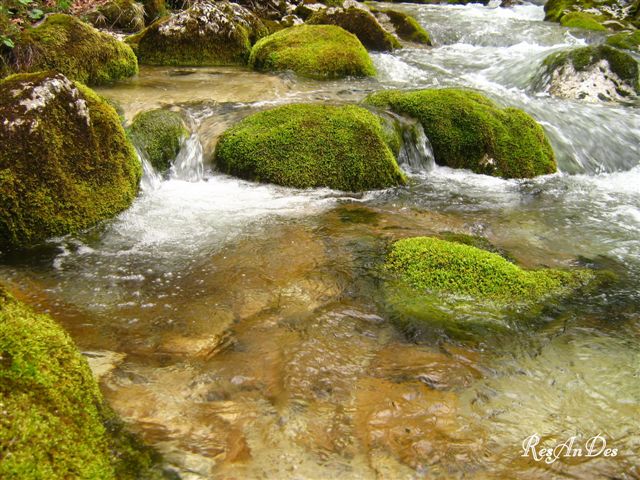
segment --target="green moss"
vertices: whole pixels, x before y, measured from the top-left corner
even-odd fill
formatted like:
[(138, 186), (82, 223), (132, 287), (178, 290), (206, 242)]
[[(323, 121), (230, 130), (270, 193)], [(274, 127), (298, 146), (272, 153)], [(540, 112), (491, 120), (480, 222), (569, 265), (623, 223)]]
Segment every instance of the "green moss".
[(133, 120), (130, 131), (130, 135), (135, 145), (142, 150), (156, 170), (161, 172), (166, 171), (179, 152), (182, 141), (189, 134), (180, 115), (171, 111), (159, 109), (137, 114)]
[(45, 70), (57, 70), (69, 78), (90, 85), (97, 85), (132, 76), (138, 73), (137, 59), (130, 47), (110, 36), (101, 32), (73, 17), (60, 14), (50, 15), (39, 27), (29, 30), (25, 30), (17, 41), (12, 53), (11, 65), (14, 72), (33, 72)]
[(581, 12), (572, 12), (562, 16), (560, 22), (562, 26), (573, 28), (578, 28), (596, 31), (606, 31), (606, 27), (603, 26), (594, 15)]
[(410, 92), (392, 91), (377, 92), (366, 98), (366, 103), (413, 117), (420, 121), (433, 148), (436, 163), (454, 168), (466, 168), (478, 173), (510, 178), (527, 178), (555, 172), (557, 168), (553, 151), (541, 127), (526, 112), (513, 108), (500, 109), (485, 97), (477, 93), (454, 89), (435, 89)]
[(330, 25), (302, 25), (285, 29), (260, 40), (253, 48), (249, 62), (250, 66), (259, 71), (283, 71), (290, 70), (302, 76), (321, 79), (330, 78), (341, 78), (349, 76), (375, 76), (375, 68), (366, 50), (355, 36), (339, 27)]
[(635, 51), (639, 50), (640, 46), (640, 30), (629, 33), (631, 32), (626, 32), (613, 35), (607, 38), (606, 44), (610, 46), (622, 49), (635, 50)]
[(347, 31), (353, 33), (368, 50), (389, 51), (402, 47), (395, 36), (385, 30), (371, 13), (366, 10), (354, 7), (345, 9), (327, 9), (319, 11), (311, 16), (306, 23), (312, 25), (335, 25), (341, 27)]
[[(0, 126), (0, 197), (4, 200), (0, 205), (0, 247), (30, 245), (50, 237), (78, 231), (113, 216), (129, 206), (136, 195), (141, 173), (140, 163), (124, 132), (117, 114), (112, 107), (85, 86), (71, 82), (60, 74), (44, 73), (14, 75), (0, 82), (0, 116), (8, 120)], [(39, 96), (45, 98), (42, 106), (32, 101)]]
[(300, 188), (325, 187), (348, 191), (360, 191), (388, 187), (405, 183), (405, 178), (385, 141), (381, 120), (367, 110), (354, 106), (288, 105), (252, 115), (227, 131), (221, 137), (215, 152), (215, 160), (220, 171), (247, 179)]
[(150, 469), (155, 458), (153, 452), (140, 446), (134, 438), (123, 430), (122, 425), (106, 406), (85, 359), (76, 349), (71, 339), (49, 316), (37, 314), (13, 298), (0, 285), (0, 404), (2, 411), (0, 418), (0, 450), (2, 457), (0, 464), (0, 477), (28, 480), (73, 478), (94, 479), (127, 479), (150, 478), (155, 476)]
[(150, 25), (157, 19), (165, 17), (168, 13), (166, 4), (165, 0), (143, 0), (142, 3), (144, 7), (144, 20), (146, 25)]
[(410, 42), (427, 45), (432, 45), (429, 33), (411, 16), (403, 12), (388, 9), (384, 10), (377, 10), (371, 9), (376, 15), (381, 14), (386, 15), (393, 26), (394, 26), (396, 34), (403, 40)]
[(267, 33), (266, 27), (254, 14), (239, 5), (227, 2), (208, 3), (200, 1), (187, 10), (176, 13), (151, 25), (134, 37), (129, 38), (126, 42), (136, 45), (136, 52), (140, 63), (152, 65), (199, 66), (246, 65), (253, 42)]
[(137, 32), (144, 28), (145, 24), (144, 16), (145, 8), (142, 4), (138, 3), (133, 0), (111, 0), (106, 3), (99, 6), (87, 14), (87, 20), (97, 27), (117, 29), (126, 32)]

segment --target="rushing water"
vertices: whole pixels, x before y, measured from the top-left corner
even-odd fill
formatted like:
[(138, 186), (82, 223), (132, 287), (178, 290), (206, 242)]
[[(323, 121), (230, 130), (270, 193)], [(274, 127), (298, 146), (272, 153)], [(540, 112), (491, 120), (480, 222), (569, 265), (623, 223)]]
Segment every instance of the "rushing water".
[[(131, 208), (112, 221), (77, 236), (56, 239), (28, 253), (3, 256), (0, 276), (29, 302), (59, 319), (90, 358), (108, 401), (133, 428), (165, 454), (167, 466), (185, 478), (392, 478), (640, 478), (640, 293), (640, 111), (636, 104), (590, 104), (555, 99), (533, 89), (531, 81), (547, 53), (603, 39), (543, 22), (542, 6), (526, 5), (505, 9), (476, 6), (420, 6), (401, 4), (394, 7), (414, 14), (431, 33), (436, 47), (373, 55), (379, 74), (376, 80), (317, 82), (288, 76), (260, 75), (240, 69), (143, 69), (139, 78), (100, 91), (123, 104), (127, 120), (147, 107), (170, 106), (182, 110), (194, 129), (166, 178), (159, 177), (146, 167), (142, 193)], [(499, 103), (523, 108), (544, 125), (558, 157), (561, 173), (532, 180), (503, 180), (435, 166), (423, 131), (415, 126), (407, 130), (401, 162), (411, 176), (411, 186), (353, 196), (327, 190), (300, 191), (240, 181), (214, 172), (210, 159), (215, 140), (226, 127), (249, 113), (276, 104), (295, 101), (354, 102), (376, 89), (457, 86), (480, 90)], [(615, 270), (623, 280), (606, 291), (545, 313), (535, 325), (516, 327), (512, 334), (461, 340), (442, 335), (425, 339), (409, 338), (391, 323), (381, 300), (377, 265), (389, 240), (412, 235), (436, 234), (447, 231), (481, 234), (525, 266), (564, 265), (587, 261)], [(580, 443), (600, 433), (618, 455), (564, 458), (549, 464), (520, 457), (523, 440), (535, 433), (551, 445), (575, 436)]]

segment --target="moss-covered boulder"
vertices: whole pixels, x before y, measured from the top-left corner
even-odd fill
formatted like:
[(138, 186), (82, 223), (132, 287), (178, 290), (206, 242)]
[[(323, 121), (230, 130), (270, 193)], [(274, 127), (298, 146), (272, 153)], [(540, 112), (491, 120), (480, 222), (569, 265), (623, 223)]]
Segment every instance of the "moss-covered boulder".
[(262, 39), (256, 43), (251, 52), (249, 63), (251, 67), (259, 71), (292, 71), (302, 76), (320, 79), (331, 79), (352, 76), (358, 77), (375, 75), (375, 69), (366, 49), (354, 35), (337, 26), (329, 25), (301, 25), (282, 30)]
[(130, 37), (127, 41), (135, 46), (140, 63), (152, 65), (198, 66), (246, 65), (252, 44), (267, 32), (263, 24), (252, 12), (237, 4), (225, 1), (215, 2), (208, 0), (200, 0), (186, 10), (178, 12), (151, 25), (137, 35)]
[(545, 20), (560, 22), (563, 26), (597, 30), (619, 30), (625, 28), (632, 28), (640, 26), (633, 6), (625, 0), (548, 0), (545, 4)]
[(527, 178), (555, 172), (557, 167), (553, 151), (541, 126), (525, 112), (514, 108), (501, 109), (484, 96), (474, 92), (455, 89), (432, 89), (409, 92), (389, 91), (378, 92), (367, 97), (366, 103), (418, 119), (431, 143), (437, 164), (457, 168), (466, 168), (478, 173), (508, 178)]
[(557, 97), (589, 101), (593, 102), (619, 100), (635, 95), (640, 92), (638, 62), (631, 56), (624, 52), (606, 45), (579, 48), (552, 54), (545, 59), (540, 72), (534, 82), (536, 89), (547, 92)]
[(178, 113), (162, 109), (157, 109), (137, 114), (134, 118), (129, 133), (134, 143), (148, 159), (155, 169), (161, 172), (166, 171), (179, 152), (182, 142), (189, 134), (182, 118)]
[(122, 424), (105, 404), (87, 363), (63, 329), (48, 316), (37, 314), (11, 296), (0, 285), (0, 403), (3, 412), (0, 416), (0, 450), (2, 457), (0, 464), (0, 478), (28, 480), (73, 478), (94, 479), (118, 479), (161, 478), (161, 474), (152, 467), (158, 455), (142, 445), (130, 434), (125, 431)]
[(606, 31), (607, 29), (599, 20), (596, 16), (582, 12), (571, 12), (562, 16), (560, 22), (562, 26), (573, 28), (579, 28), (587, 30), (600, 31)]
[(371, 7), (371, 11), (383, 26), (390, 25), (397, 36), (404, 41), (425, 45), (432, 45), (429, 33), (410, 15), (399, 11), (388, 9), (377, 10)]
[(246, 179), (300, 188), (326, 187), (347, 191), (362, 191), (404, 184), (405, 179), (387, 143), (381, 119), (363, 108), (353, 106), (299, 105), (284, 106), (252, 115), (225, 132), (220, 139), (215, 152), (215, 164), (223, 172)]
[(348, 8), (330, 8), (318, 11), (309, 18), (306, 23), (312, 25), (336, 25), (354, 34), (368, 50), (389, 51), (402, 47), (397, 38), (383, 27), (372, 13), (362, 8), (356, 7), (350, 7)]
[(624, 32), (612, 35), (606, 39), (606, 43), (607, 45), (621, 49), (625, 49), (629, 50), (636, 51), (640, 50), (640, 30), (632, 32)]
[(44, 73), (12, 75), (0, 83), (0, 116), (3, 120), (0, 127), (0, 247), (30, 245), (51, 237), (78, 231), (116, 214), (129, 206), (136, 195), (141, 174), (141, 166), (133, 148), (126, 136), (116, 112), (109, 104), (85, 86), (72, 82), (60, 73)]
[(539, 311), (545, 302), (557, 300), (572, 294), (595, 279), (594, 273), (584, 269), (563, 270), (555, 269), (526, 270), (497, 254), (467, 244), (430, 237), (414, 237), (396, 241), (391, 247), (384, 266), (387, 276), (385, 284), (385, 302), (391, 310), (391, 316), (404, 328), (413, 333), (422, 333), (430, 328), (443, 328), (449, 333), (465, 336), (487, 330), (509, 331), (509, 321), (504, 318), (513, 312), (522, 315)]
[(27, 73), (46, 70), (55, 70), (61, 72), (70, 79), (90, 85), (99, 85), (135, 75), (138, 71), (137, 59), (129, 46), (109, 35), (102, 33), (74, 17), (60, 14), (56, 14), (47, 17), (43, 23), (34, 29), (25, 30), (18, 39), (9, 57), (9, 65), (14, 73)]
[(109, 1), (95, 8), (87, 13), (87, 20), (96, 27), (113, 29), (128, 33), (134, 33), (140, 31), (145, 25), (145, 7), (134, 0), (109, 0)]

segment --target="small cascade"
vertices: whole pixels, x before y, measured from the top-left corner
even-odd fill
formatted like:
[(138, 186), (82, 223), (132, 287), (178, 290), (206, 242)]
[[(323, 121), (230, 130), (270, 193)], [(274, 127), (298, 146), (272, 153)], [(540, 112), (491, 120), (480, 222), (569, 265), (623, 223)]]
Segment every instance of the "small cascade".
[(143, 171), (140, 187), (143, 192), (150, 192), (155, 190), (159, 188), (161, 184), (162, 180), (162, 176), (156, 171), (147, 158), (146, 154), (136, 147), (135, 148), (142, 165)]
[(420, 123), (417, 122), (403, 125), (403, 143), (398, 158), (399, 165), (406, 171), (413, 174), (428, 172), (435, 167), (435, 160), (431, 144)]
[(184, 142), (178, 154), (171, 167), (171, 177), (177, 179), (192, 182), (196, 182), (202, 180), (204, 175), (203, 156), (203, 149), (199, 139), (198, 135), (194, 133)]

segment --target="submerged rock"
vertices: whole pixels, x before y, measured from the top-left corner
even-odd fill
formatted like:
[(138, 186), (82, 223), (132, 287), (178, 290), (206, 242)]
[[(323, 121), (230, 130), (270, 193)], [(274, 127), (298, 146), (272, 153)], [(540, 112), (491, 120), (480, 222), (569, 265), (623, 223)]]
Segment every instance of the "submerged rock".
[(95, 27), (115, 29), (129, 33), (134, 33), (140, 31), (145, 25), (145, 6), (133, 0), (111, 0), (106, 3), (99, 6), (87, 13), (87, 18)]
[(433, 148), (435, 160), (438, 164), (456, 168), (467, 168), (477, 173), (509, 178), (527, 178), (555, 172), (557, 168), (554, 154), (542, 128), (536, 121), (523, 111), (513, 108), (500, 109), (487, 98), (475, 92), (453, 89), (431, 89), (410, 92), (390, 91), (377, 92), (366, 98), (366, 103), (416, 118), (420, 121)]
[(121, 423), (105, 404), (97, 384), (85, 359), (76, 349), (70, 337), (49, 316), (37, 314), (13, 298), (0, 285), (0, 403), (2, 410), (0, 417), (0, 448), (3, 453), (0, 465), (0, 478), (89, 478), (114, 479), (161, 478), (150, 469), (156, 454), (139, 444), (131, 435), (124, 431)]
[(405, 178), (387, 144), (380, 118), (362, 108), (353, 106), (288, 105), (251, 115), (223, 134), (216, 149), (215, 160), (220, 171), (247, 179), (300, 188), (326, 187), (348, 191), (359, 191), (383, 188), (405, 183)]
[(348, 8), (332, 8), (321, 10), (314, 14), (307, 20), (307, 24), (326, 25), (336, 25), (354, 34), (368, 50), (389, 51), (402, 47), (396, 37), (386, 30), (378, 21), (372, 13), (362, 8), (352, 6)]
[(188, 9), (174, 14), (153, 24), (126, 41), (135, 46), (140, 63), (152, 65), (199, 66), (242, 65), (247, 63), (252, 44), (267, 32), (264, 25), (252, 12), (237, 4), (225, 1), (215, 2), (208, 0), (200, 0)]
[(126, 136), (116, 112), (108, 103), (86, 87), (71, 81), (61, 74), (42, 72), (31, 74), (14, 75), (0, 82), (0, 172), (0, 246), (27, 246), (51, 237), (78, 231), (116, 214), (128, 207), (136, 195), (141, 174), (140, 162)]
[(339, 78), (350, 76), (375, 76), (375, 68), (366, 50), (357, 37), (341, 28), (333, 25), (302, 25), (292, 27), (282, 30), (260, 40), (253, 48), (249, 62), (250, 66), (259, 71), (285, 71), (290, 70), (302, 76), (320, 79)]
[(383, 25), (391, 25), (395, 34), (401, 39), (405, 41), (426, 45), (432, 45), (429, 34), (413, 17), (406, 13), (389, 9), (379, 10), (371, 8), (371, 11)]
[(535, 88), (542, 91), (546, 91), (555, 96), (563, 98), (582, 100), (591, 102), (620, 100), (635, 95), (640, 92), (638, 64), (635, 59), (626, 53), (606, 45), (585, 47), (557, 53), (548, 56), (543, 63), (543, 69), (535, 81)]
[(138, 74), (137, 59), (130, 47), (109, 35), (102, 33), (72, 16), (57, 14), (49, 16), (39, 27), (23, 31), (9, 57), (8, 64), (15, 73), (55, 70), (74, 80), (90, 85), (99, 85)]
[(134, 143), (147, 157), (156, 170), (163, 172), (168, 169), (180, 150), (182, 141), (187, 137), (189, 133), (181, 117), (178, 113), (162, 109), (157, 109), (137, 114), (134, 118), (130, 130), (130, 135)]

